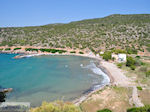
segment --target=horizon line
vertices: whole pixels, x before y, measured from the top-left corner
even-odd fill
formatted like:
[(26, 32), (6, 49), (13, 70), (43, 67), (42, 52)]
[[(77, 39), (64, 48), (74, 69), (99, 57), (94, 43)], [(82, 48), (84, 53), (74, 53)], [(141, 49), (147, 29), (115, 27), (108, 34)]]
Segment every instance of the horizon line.
[(67, 24), (75, 22), (78, 22), (86, 20), (99, 19), (107, 17), (114, 15), (150, 15), (150, 13), (137, 13), (135, 14), (110, 14), (106, 16), (93, 18), (89, 18), (77, 20), (66, 22), (62, 22), (58, 23), (60, 22), (56, 23), (49, 23), (45, 24), (41, 25), (43, 24), (39, 25), (31, 25), (27, 26), (29, 25), (21, 26), (5, 26), (7, 27), (3, 26), (5, 27), (0, 27), (1, 28), (18, 28), (29, 27), (33, 27), (44, 26), (49, 25), (62, 24)]

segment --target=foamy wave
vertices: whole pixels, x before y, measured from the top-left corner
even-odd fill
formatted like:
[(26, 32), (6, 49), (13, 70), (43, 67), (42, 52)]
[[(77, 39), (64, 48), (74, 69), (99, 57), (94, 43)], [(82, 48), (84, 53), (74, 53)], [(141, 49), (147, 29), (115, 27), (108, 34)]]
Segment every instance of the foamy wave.
[(81, 68), (86, 68), (92, 70), (93, 72), (94, 73), (98, 75), (104, 76), (102, 77), (104, 78), (103, 81), (100, 83), (102, 84), (96, 85), (92, 88), (95, 89), (93, 90), (98, 89), (104, 86), (104, 85), (108, 85), (110, 83), (110, 79), (107, 74), (104, 73), (101, 69), (97, 67), (93, 61), (90, 61), (90, 64), (84, 67)]

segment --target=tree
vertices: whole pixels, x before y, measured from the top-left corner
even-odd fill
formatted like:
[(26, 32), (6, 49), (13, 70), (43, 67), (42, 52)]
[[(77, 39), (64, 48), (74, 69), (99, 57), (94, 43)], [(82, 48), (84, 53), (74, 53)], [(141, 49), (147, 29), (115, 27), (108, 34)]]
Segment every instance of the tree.
[(111, 59), (111, 52), (110, 51), (106, 51), (105, 53), (104, 51), (103, 58), (104, 60), (109, 61), (107, 60)]

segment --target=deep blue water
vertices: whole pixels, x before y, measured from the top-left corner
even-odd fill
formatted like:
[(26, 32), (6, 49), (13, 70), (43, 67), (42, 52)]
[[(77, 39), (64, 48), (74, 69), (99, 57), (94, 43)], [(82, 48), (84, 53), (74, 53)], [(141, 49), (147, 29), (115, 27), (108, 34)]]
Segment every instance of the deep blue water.
[(40, 56), (27, 58), (17, 59), (13, 59), (13, 57), (17, 54), (0, 54), (0, 86), (4, 87), (5, 88), (13, 88), (13, 92), (9, 93), (7, 99), (7, 101), (16, 101), (31, 102), (31, 105), (34, 106), (40, 105), (42, 101), (51, 101), (60, 99), (67, 100), (73, 100), (76, 98), (80, 97), (84, 92), (92, 87), (98, 87), (94, 85), (101, 85), (106, 82), (108, 82), (105, 75), (100, 69), (96, 67), (96, 64), (94, 64), (98, 61), (90, 58), (75, 56)]

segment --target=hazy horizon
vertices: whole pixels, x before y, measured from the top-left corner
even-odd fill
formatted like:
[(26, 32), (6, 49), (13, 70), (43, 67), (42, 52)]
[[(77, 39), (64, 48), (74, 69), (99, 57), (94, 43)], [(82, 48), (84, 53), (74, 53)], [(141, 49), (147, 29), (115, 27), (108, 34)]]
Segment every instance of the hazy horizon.
[(94, 1), (88, 0), (82, 0), (84, 1), (76, 0), (65, 0), (61, 1), (55, 0), (57, 1), (47, 0), (21, 0), (23, 1), (15, 0), (11, 1), (7, 0), (2, 0), (0, 3), (1, 10), (0, 11), (1, 15), (0, 20), (0, 27), (16, 27), (33, 26), (37, 26), (50, 24), (59, 23), (68, 23), (74, 21), (78, 21), (86, 19), (100, 18), (108, 16), (114, 14), (150, 14), (150, 6), (149, 8), (150, 1), (148, 0), (128, 0), (124, 1), (120, 0), (100, 0), (102, 1), (96, 0), (92, 0)]

